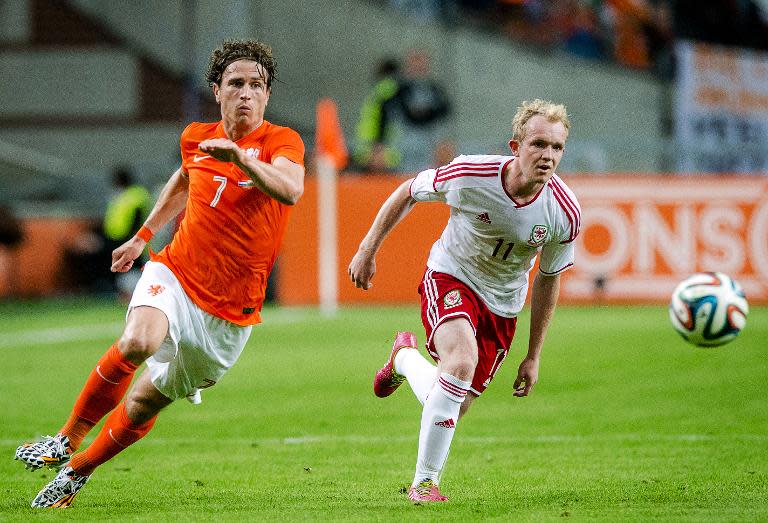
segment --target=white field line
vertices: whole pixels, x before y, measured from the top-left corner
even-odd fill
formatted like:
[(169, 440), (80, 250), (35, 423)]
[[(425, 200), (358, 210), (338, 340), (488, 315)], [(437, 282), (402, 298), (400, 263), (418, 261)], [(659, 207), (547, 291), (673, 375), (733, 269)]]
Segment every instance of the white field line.
[(56, 328), (30, 329), (3, 333), (0, 339), (0, 349), (15, 347), (21, 347), (59, 344), (59, 343), (92, 341), (108, 337), (117, 337), (121, 332), (123, 322), (112, 322), (107, 323), (77, 326), (71, 326)]
[[(625, 433), (619, 434), (568, 435), (546, 435), (531, 437), (503, 436), (462, 436), (458, 438), (459, 444), (482, 445), (507, 444), (511, 445), (530, 444), (554, 444), (573, 443), (594, 444), (610, 442), (640, 442), (657, 443), (661, 442), (678, 443), (725, 442), (733, 441), (748, 442), (768, 442), (768, 434), (721, 434), (717, 435), (707, 434), (655, 434)], [(341, 436), (321, 435), (280, 438), (223, 438), (217, 435), (216, 444), (224, 443), (232, 445), (292, 445), (296, 446), (307, 445), (340, 444), (378, 444), (418, 442), (418, 436), (415, 432), (412, 436), (380, 436), (346, 435)], [(142, 445), (178, 445), (182, 444), (199, 445), (200, 438), (153, 438), (142, 440)], [(0, 446), (18, 446), (23, 438), (15, 439), (0, 439)], [(28, 437), (29, 440), (37, 438)]]
[[(111, 337), (115, 338), (121, 334), (124, 325), (122, 321), (105, 323), (89, 324), (52, 328), (41, 328), (29, 329), (7, 332), (0, 332), (0, 349), (15, 347), (22, 347), (48, 345), (73, 342), (87, 342)], [(285, 309), (274, 311), (270, 310), (264, 313), (263, 323), (256, 328), (267, 328), (273, 325), (282, 325), (299, 322), (319, 314), (313, 309)]]

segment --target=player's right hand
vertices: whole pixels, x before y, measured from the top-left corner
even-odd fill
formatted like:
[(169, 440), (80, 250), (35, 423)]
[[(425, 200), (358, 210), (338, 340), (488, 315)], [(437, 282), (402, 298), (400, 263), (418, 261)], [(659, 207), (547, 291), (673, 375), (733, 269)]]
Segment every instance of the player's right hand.
[(351, 261), (348, 270), (351, 280), (358, 289), (369, 290), (372, 286), (371, 281), (376, 271), (375, 257), (371, 252), (361, 249), (359, 249)]
[(135, 236), (123, 244), (113, 251), (112, 258), (111, 272), (128, 272), (132, 267), (135, 259), (137, 259), (141, 254), (147, 242)]

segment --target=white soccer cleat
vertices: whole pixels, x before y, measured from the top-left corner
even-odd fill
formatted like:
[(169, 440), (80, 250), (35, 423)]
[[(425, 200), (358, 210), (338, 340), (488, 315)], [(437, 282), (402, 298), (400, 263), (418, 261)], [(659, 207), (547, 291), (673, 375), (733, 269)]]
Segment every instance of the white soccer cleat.
[(34, 443), (27, 443), (20, 446), (16, 449), (15, 460), (19, 460), (25, 463), (25, 468), (34, 470), (44, 467), (56, 469), (60, 468), (68, 462), (73, 452), (69, 444), (69, 440), (67, 436), (58, 433), (56, 436), (45, 436), (41, 441)]
[(67, 466), (60, 470), (56, 477), (42, 489), (31, 503), (31, 508), (67, 508), (72, 502), (77, 494), (88, 481), (90, 477), (77, 474), (71, 467)]

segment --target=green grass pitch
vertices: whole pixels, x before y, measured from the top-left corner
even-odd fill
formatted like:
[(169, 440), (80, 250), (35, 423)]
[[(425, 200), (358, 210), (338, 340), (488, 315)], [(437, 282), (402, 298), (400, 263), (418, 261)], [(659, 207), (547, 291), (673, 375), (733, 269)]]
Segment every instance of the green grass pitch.
[(120, 332), (124, 307), (86, 299), (0, 304), (0, 414), (0, 521), (98, 520), (129, 521), (463, 521), (767, 521), (768, 512), (768, 308), (754, 307), (743, 335), (729, 346), (705, 350), (688, 346), (671, 330), (665, 306), (558, 308), (544, 351), (538, 384), (529, 398), (512, 398), (511, 391), (518, 364), (526, 348), (529, 316), (521, 316), (511, 354), (490, 388), (459, 425), (441, 486), (450, 503), (413, 506), (402, 493), (414, 470), (420, 409), (407, 384), (387, 400), (372, 395), (371, 378), (387, 357), (395, 330), (413, 330), (424, 340), (417, 307), (345, 309), (333, 318), (323, 318), (313, 309), (267, 309), (238, 364), (217, 386), (204, 392), (200, 407), (181, 401), (169, 407), (146, 438), (98, 469), (69, 510), (36, 512), (28, 507), (33, 496), (54, 474), (50, 471), (27, 472), (12, 456), (18, 443), (58, 430), (94, 363)]

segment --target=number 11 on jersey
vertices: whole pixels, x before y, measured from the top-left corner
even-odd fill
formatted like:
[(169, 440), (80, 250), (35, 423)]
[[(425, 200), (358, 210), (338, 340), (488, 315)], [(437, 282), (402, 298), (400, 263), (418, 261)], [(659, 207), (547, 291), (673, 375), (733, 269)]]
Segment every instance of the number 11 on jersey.
[[(491, 257), (496, 257), (504, 243), (504, 239), (502, 238), (496, 239), (497, 243)], [(505, 251), (502, 257), (502, 261), (506, 261), (511, 251), (514, 246), (514, 242), (509, 242)]]

